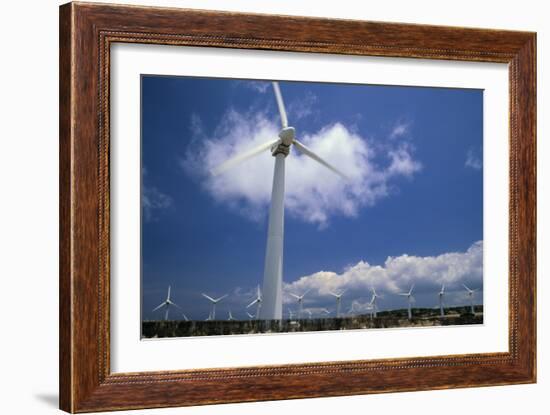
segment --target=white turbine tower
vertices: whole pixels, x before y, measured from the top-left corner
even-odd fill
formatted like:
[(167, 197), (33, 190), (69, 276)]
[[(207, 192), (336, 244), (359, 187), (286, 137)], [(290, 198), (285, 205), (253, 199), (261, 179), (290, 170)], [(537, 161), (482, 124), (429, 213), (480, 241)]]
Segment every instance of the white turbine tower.
[(168, 319), (169, 314), (170, 306), (174, 306), (181, 309), (177, 304), (172, 301), (170, 297), (171, 293), (171, 287), (169, 286), (166, 300), (152, 310), (153, 312), (165, 307), (165, 316), (164, 320), (167, 321)]
[(247, 307), (248, 308), (254, 305), (255, 304), (257, 305), (256, 309), (256, 313), (255, 318), (258, 319), (260, 318), (260, 313), (262, 305), (262, 297), (259, 285), (258, 284), (257, 291), (257, 295), (255, 300), (250, 303)]
[(372, 292), (373, 294), (370, 303), (369, 303), (372, 307), (372, 316), (376, 318), (378, 309), (377, 302), (378, 298), (380, 298), (380, 297), (376, 292), (374, 287), (371, 287)]
[(302, 296), (291, 293), (288, 293), (292, 296), (297, 299), (298, 305), (298, 318), (303, 318), (303, 299), (305, 295), (310, 291), (308, 290), (301, 295)]
[(463, 286), (467, 291), (470, 303), (470, 309), (472, 314), (475, 314), (474, 305), (473, 300), (474, 302), (474, 295), (477, 290), (478, 292), (478, 289), (471, 289), (464, 284), (462, 284)]
[(289, 152), (292, 144), (301, 153), (318, 162), (337, 174), (345, 178), (345, 175), (324, 160), (296, 139), (294, 127), (288, 125), (287, 115), (278, 82), (273, 82), (273, 86), (280, 116), (282, 127), (278, 138), (265, 143), (224, 162), (211, 172), (215, 175), (219, 174), (247, 159), (252, 157), (264, 151), (270, 150), (275, 159), (275, 164), (273, 180), (266, 249), (262, 292), (263, 296), (263, 302), (260, 317), (266, 320), (273, 319), (282, 320), (282, 281), (283, 259), (284, 221), (285, 164), (285, 159)]
[(440, 317), (444, 317), (445, 316), (444, 307), (444, 301), (443, 301), (445, 293), (444, 290), (445, 290), (445, 286), (443, 283), (441, 290), (438, 294), (439, 304), (440, 313)]
[(408, 293), (401, 293), (398, 295), (407, 297), (408, 307), (408, 319), (410, 320), (412, 317), (412, 309), (411, 307), (414, 300), (413, 296), (412, 298), (413, 287), (414, 289), (414, 284), (412, 284), (410, 289)]
[(288, 315), (289, 315), (289, 319), (292, 320), (294, 316), (294, 312), (290, 309), (287, 309)]
[(212, 306), (212, 308), (208, 318), (207, 321), (214, 320), (215, 320), (216, 305), (223, 299), (227, 297), (229, 295), (227, 294), (226, 294), (216, 299), (213, 298), (203, 293), (202, 292), (202, 296), (206, 298), (211, 302)]
[(346, 290), (345, 290), (338, 294), (337, 294), (333, 292), (329, 292), (330, 294), (336, 298), (336, 317), (338, 318), (340, 317), (341, 299)]

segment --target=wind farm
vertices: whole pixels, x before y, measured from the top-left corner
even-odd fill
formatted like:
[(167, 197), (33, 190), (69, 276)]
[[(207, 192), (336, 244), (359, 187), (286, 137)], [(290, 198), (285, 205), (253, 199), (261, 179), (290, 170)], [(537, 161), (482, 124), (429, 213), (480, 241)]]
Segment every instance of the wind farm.
[[(439, 291), (433, 291), (433, 296), (438, 298), (438, 303), (435, 307), (412, 306), (415, 302), (412, 296), (414, 285), (407, 292), (379, 295), (373, 287), (369, 288), (372, 298), (361, 307), (355, 298), (346, 299), (344, 295), (347, 290), (343, 290), (338, 294), (328, 292), (336, 300), (334, 307), (304, 306), (307, 291), (299, 295), (288, 292), (289, 296), (296, 300), (295, 304), (290, 304), (283, 318), (267, 320), (260, 318), (262, 296), (260, 289), (256, 287), (255, 299), (235, 313), (229, 307), (224, 310), (224, 317), (216, 318), (216, 305), (229, 296), (228, 294), (215, 298), (202, 294), (213, 305), (205, 319), (190, 320), (184, 312), (169, 320), (167, 312), (162, 319), (144, 320), (142, 324), (142, 337), (149, 338), (250, 334), (271, 333), (286, 333), (320, 331), (415, 327), (453, 326), (479, 324), (483, 324), (483, 305), (474, 303), (477, 289), (468, 289), (462, 303), (446, 306), (443, 299), (446, 294), (444, 284)], [(380, 309), (377, 303), (378, 299), (385, 299), (391, 296), (406, 298), (406, 308), (388, 308)], [(169, 297), (152, 311), (155, 312), (163, 307), (168, 311), (170, 305), (177, 306)], [(350, 306), (346, 313), (341, 311), (342, 304), (349, 302)], [(256, 314), (251, 314), (248, 310), (256, 305)]]
[[(483, 324), (483, 209), (482, 125), (478, 125), (482, 109), (482, 93), (472, 90), (288, 81), (146, 76), (142, 78), (141, 276), (141, 318), (143, 338), (179, 337), (452, 326)], [(469, 210), (458, 208), (469, 202)]]

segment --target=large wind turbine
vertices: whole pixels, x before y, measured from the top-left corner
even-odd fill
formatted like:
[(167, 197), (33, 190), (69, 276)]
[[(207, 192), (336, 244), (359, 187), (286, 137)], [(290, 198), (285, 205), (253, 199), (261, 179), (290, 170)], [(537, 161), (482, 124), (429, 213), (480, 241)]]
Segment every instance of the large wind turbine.
[(298, 305), (298, 318), (303, 318), (303, 299), (305, 295), (310, 291), (308, 290), (301, 295), (302, 296), (291, 293), (288, 293), (292, 296), (297, 299)]
[(282, 128), (278, 135), (278, 138), (265, 143), (224, 162), (211, 172), (215, 175), (219, 174), (247, 159), (257, 155), (264, 151), (270, 150), (275, 159), (275, 164), (273, 180), (266, 249), (262, 292), (263, 300), (260, 317), (266, 320), (273, 319), (282, 320), (282, 280), (283, 258), (284, 222), (285, 161), (285, 157), (289, 154), (291, 145), (295, 146), (298, 151), (323, 165), (335, 173), (346, 179), (346, 176), (296, 139), (294, 127), (289, 126), (284, 103), (278, 82), (273, 82), (273, 86), (281, 121)]
[(216, 305), (223, 299), (227, 297), (229, 295), (227, 294), (226, 294), (216, 299), (213, 298), (203, 293), (202, 292), (202, 296), (206, 298), (212, 303), (212, 307), (208, 320), (215, 320)]
[(443, 283), (441, 290), (438, 294), (439, 303), (440, 313), (440, 317), (444, 317), (445, 316), (444, 307), (444, 303), (443, 301), (445, 293), (444, 290), (445, 290), (445, 286)]
[(171, 287), (169, 286), (166, 300), (152, 310), (153, 312), (158, 310), (161, 308), (165, 307), (165, 316), (164, 320), (167, 321), (168, 319), (170, 306), (174, 306), (181, 309), (177, 304), (171, 301), (170, 297), (171, 291)]
[(328, 293), (336, 298), (336, 317), (339, 318), (340, 316), (341, 299), (346, 290), (345, 290), (338, 294), (331, 292)]
[(408, 307), (408, 319), (410, 320), (412, 317), (412, 309), (411, 307), (414, 300), (413, 296), (412, 298), (413, 287), (414, 289), (414, 285), (415, 284), (411, 285), (409, 292), (405, 293), (401, 293), (398, 295), (407, 297)]
[(258, 284), (257, 290), (257, 294), (256, 299), (255, 299), (246, 307), (248, 308), (254, 305), (255, 304), (257, 305), (256, 309), (256, 313), (255, 318), (259, 320), (262, 303), (262, 297), (259, 285)]
[(474, 305), (473, 300), (474, 302), (474, 297), (473, 299), (475, 292), (479, 289), (471, 289), (464, 284), (462, 284), (463, 286), (467, 291), (468, 296), (470, 301), (470, 305), (471, 313), (474, 314), (475, 314)]

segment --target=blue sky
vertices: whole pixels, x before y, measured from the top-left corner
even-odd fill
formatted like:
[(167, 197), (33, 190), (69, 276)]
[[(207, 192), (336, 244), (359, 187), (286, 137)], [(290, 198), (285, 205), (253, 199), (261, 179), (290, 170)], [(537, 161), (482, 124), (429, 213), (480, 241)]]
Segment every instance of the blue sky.
[[(416, 305), (432, 307), (438, 302), (435, 294), (444, 282), (449, 292), (448, 305), (465, 303), (462, 283), (482, 289), (483, 192), (482, 173), (483, 90), (290, 82), (280, 82), (290, 121), (300, 139), (352, 178), (343, 184), (337, 176), (293, 153), (287, 159), (284, 265), (285, 293), (309, 290), (304, 308), (335, 308), (328, 291), (348, 289), (342, 300), (342, 310), (350, 307), (353, 301), (359, 309), (370, 297), (370, 285), (384, 295), (379, 304), (380, 309), (401, 308), (404, 300), (395, 294), (415, 283)], [(191, 319), (205, 319), (210, 305), (199, 293), (204, 292), (212, 296), (230, 295), (218, 306), (217, 317), (223, 319), (230, 307), (236, 318), (245, 318), (244, 306), (253, 300), (253, 290), (262, 280), (269, 198), (274, 160), (268, 153), (241, 165), (222, 177), (212, 178), (208, 173), (216, 164), (267, 139), (276, 138), (280, 122), (270, 82), (203, 78), (142, 76), (142, 298), (143, 319), (161, 318), (163, 313), (150, 311), (165, 298), (168, 284), (172, 286), (172, 298)], [(296, 305), (285, 294), (285, 312)]]

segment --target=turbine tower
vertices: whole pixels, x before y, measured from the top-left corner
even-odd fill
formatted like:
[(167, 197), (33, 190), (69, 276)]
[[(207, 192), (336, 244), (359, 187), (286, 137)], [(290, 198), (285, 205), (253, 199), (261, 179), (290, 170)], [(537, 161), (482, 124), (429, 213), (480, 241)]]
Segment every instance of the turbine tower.
[(223, 299), (227, 297), (228, 293), (216, 299), (213, 298), (203, 293), (202, 292), (202, 296), (206, 298), (211, 302), (212, 306), (211, 311), (207, 320), (207, 321), (214, 320), (215, 320), (216, 305)]
[(471, 314), (475, 314), (474, 305), (473, 300), (474, 302), (474, 298), (473, 298), (476, 291), (478, 291), (478, 289), (471, 289), (464, 284), (461, 285), (467, 290), (468, 298), (469, 296)]
[(152, 310), (154, 312), (164, 307), (165, 307), (165, 315), (164, 320), (167, 321), (168, 319), (169, 314), (170, 306), (174, 306), (181, 309), (176, 303), (172, 302), (170, 297), (171, 293), (171, 288), (172, 287), (168, 286), (168, 291), (166, 300)]
[(250, 303), (247, 307), (248, 308), (254, 305), (255, 304), (257, 305), (256, 309), (256, 313), (255, 318), (259, 320), (262, 303), (262, 298), (260, 288), (258, 284), (257, 291), (257, 295), (255, 300)]
[(301, 295), (301, 296), (291, 293), (288, 293), (292, 296), (297, 299), (298, 305), (298, 318), (302, 319), (303, 317), (303, 299), (305, 295), (310, 291), (308, 290)]
[(444, 317), (445, 316), (443, 299), (445, 294), (444, 289), (445, 291), (445, 286), (443, 283), (441, 290), (438, 294), (439, 303), (440, 313), (440, 317)]
[(372, 307), (372, 316), (376, 318), (377, 316), (377, 309), (378, 311), (377, 301), (380, 297), (376, 292), (374, 287), (371, 287), (372, 292), (373, 294), (370, 303), (369, 303)]
[(313, 159), (345, 179), (345, 175), (324, 160), (296, 139), (294, 127), (289, 126), (284, 103), (278, 82), (273, 82), (273, 86), (281, 121), (282, 129), (278, 134), (279, 138), (269, 141), (224, 162), (211, 172), (215, 175), (219, 174), (247, 159), (269, 149), (275, 158), (275, 166), (274, 171), (266, 248), (262, 293), (263, 293), (263, 302), (260, 315), (261, 319), (268, 320), (282, 320), (282, 282), (283, 260), (284, 222), (285, 165), (285, 159), (289, 152), (292, 145), (301, 153)]
[(408, 293), (401, 293), (398, 295), (407, 297), (408, 307), (408, 319), (410, 320), (412, 317), (412, 309), (411, 307), (414, 300), (413, 296), (412, 298), (413, 287), (414, 289), (414, 284), (412, 284), (410, 289)]
[(340, 316), (341, 299), (346, 290), (345, 290), (338, 294), (337, 294), (333, 292), (329, 292), (330, 294), (336, 298), (336, 317), (339, 318)]

